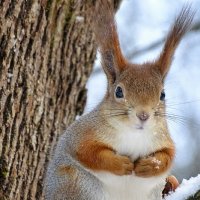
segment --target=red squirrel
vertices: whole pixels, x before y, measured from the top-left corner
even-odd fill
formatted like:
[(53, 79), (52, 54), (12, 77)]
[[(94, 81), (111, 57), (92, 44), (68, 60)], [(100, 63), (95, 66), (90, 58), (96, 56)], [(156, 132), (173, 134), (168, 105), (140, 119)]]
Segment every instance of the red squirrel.
[(66, 130), (59, 140), (54, 153), (48, 167), (45, 180), (45, 198), (49, 200), (149, 200), (158, 200), (162, 198), (162, 191), (175, 155), (175, 146), (170, 136), (165, 115), (165, 99), (164, 82), (170, 67), (174, 53), (181, 39), (189, 28), (193, 18), (193, 14), (188, 6), (183, 8), (172, 26), (168, 34), (162, 51), (156, 60), (139, 64), (130, 63), (122, 54), (120, 47), (114, 15), (113, 7), (105, 0), (100, 0), (98, 8), (94, 9), (93, 24), (94, 31), (101, 55), (102, 66), (107, 78), (108, 83), (106, 95), (100, 104), (89, 113), (81, 117), (71, 125)]

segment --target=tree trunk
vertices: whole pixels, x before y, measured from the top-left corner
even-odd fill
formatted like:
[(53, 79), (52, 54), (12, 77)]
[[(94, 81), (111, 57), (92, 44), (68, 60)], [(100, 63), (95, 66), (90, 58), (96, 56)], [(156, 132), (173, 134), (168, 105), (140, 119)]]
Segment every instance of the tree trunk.
[[(42, 199), (42, 183), (46, 165), (51, 151), (58, 137), (69, 124), (74, 120), (76, 115), (82, 113), (86, 98), (86, 92), (85, 85), (88, 77), (91, 71), (96, 52), (93, 35), (91, 29), (89, 8), (92, 1), (94, 3), (97, 1), (63, 0), (0, 0), (0, 112), (0, 199)], [(119, 0), (113, 2), (117, 5)]]

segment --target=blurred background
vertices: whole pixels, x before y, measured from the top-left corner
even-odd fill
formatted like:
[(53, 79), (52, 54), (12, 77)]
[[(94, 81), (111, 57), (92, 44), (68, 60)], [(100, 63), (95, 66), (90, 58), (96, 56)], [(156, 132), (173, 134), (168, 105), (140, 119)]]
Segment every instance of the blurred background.
[[(168, 120), (171, 135), (176, 144), (177, 152), (172, 172), (180, 181), (184, 178), (187, 179), (200, 173), (200, 0), (141, 0), (123, 0), (119, 9), (116, 15), (117, 24), (121, 47), (124, 54), (130, 61), (137, 63), (142, 63), (148, 60), (152, 60), (156, 58), (161, 50), (163, 45), (163, 41), (172, 23), (184, 4), (191, 3), (196, 13), (194, 21), (192, 26), (192, 30), (185, 35), (175, 54), (170, 73), (168, 75), (165, 86), (166, 98), (166, 104), (168, 105), (167, 112), (174, 115), (173, 119)], [(87, 84), (88, 92), (88, 99), (85, 111), (86, 112), (90, 111), (102, 99), (106, 88), (106, 79), (101, 69), (99, 55), (97, 57), (93, 72)]]

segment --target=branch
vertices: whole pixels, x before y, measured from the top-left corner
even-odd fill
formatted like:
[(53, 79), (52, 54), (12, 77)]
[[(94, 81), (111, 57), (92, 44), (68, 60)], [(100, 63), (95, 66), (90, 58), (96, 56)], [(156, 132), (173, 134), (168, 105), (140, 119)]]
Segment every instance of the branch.
[[(126, 56), (128, 59), (132, 59), (137, 56), (143, 53), (147, 52), (156, 48), (164, 43), (165, 39), (165, 37), (161, 38), (160, 40), (156, 41), (149, 45), (145, 47), (138, 50), (136, 50)], [(191, 32), (196, 31), (200, 31), (200, 21), (196, 23), (195, 23), (192, 27), (188, 33)]]
[(145, 47), (134, 51), (126, 56), (126, 58), (130, 60), (131, 59), (132, 59), (137, 56), (143, 53), (147, 52), (156, 48), (162, 44), (164, 43), (165, 39), (164, 37), (160, 39), (161, 40), (156, 41), (149, 45), (145, 46)]
[(195, 177), (192, 177), (188, 180), (186, 180), (184, 179), (177, 189), (175, 191), (165, 198), (165, 200), (181, 200), (185, 199), (190, 200), (199, 200), (200, 198), (200, 174)]

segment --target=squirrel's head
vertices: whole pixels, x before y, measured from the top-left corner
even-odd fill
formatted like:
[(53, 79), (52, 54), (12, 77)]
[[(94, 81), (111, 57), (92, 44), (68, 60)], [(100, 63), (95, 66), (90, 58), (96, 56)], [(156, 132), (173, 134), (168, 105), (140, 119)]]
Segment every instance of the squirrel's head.
[(174, 53), (182, 37), (188, 31), (194, 15), (191, 11), (190, 6), (184, 7), (176, 19), (168, 34), (162, 51), (159, 56), (155, 61), (142, 64), (131, 64), (122, 55), (120, 47), (115, 23), (113, 10), (109, 3), (103, 3), (103, 0), (100, 9), (100, 10), (96, 16), (94, 24), (94, 30), (100, 49), (102, 60), (103, 69), (106, 74), (108, 82), (108, 86), (107, 93), (104, 100), (103, 109), (106, 115), (116, 119), (118, 117), (119, 120), (134, 121), (138, 128), (143, 128), (143, 125), (149, 121), (157, 119), (158, 116), (164, 116), (165, 108), (165, 103), (164, 80), (169, 70)]
[(144, 124), (147, 124), (148, 121), (152, 121), (155, 117), (158, 112), (164, 111), (165, 103), (165, 95), (163, 81), (163, 76), (160, 72), (159, 67), (155, 64), (150, 63), (146, 63), (142, 65), (136, 65), (127, 63), (125, 68), (117, 75), (113, 83), (111, 81), (109, 84), (107, 93), (104, 102), (103, 108), (105, 114), (109, 117), (117, 119), (124, 123), (126, 121), (136, 125), (138, 129), (142, 129)]

